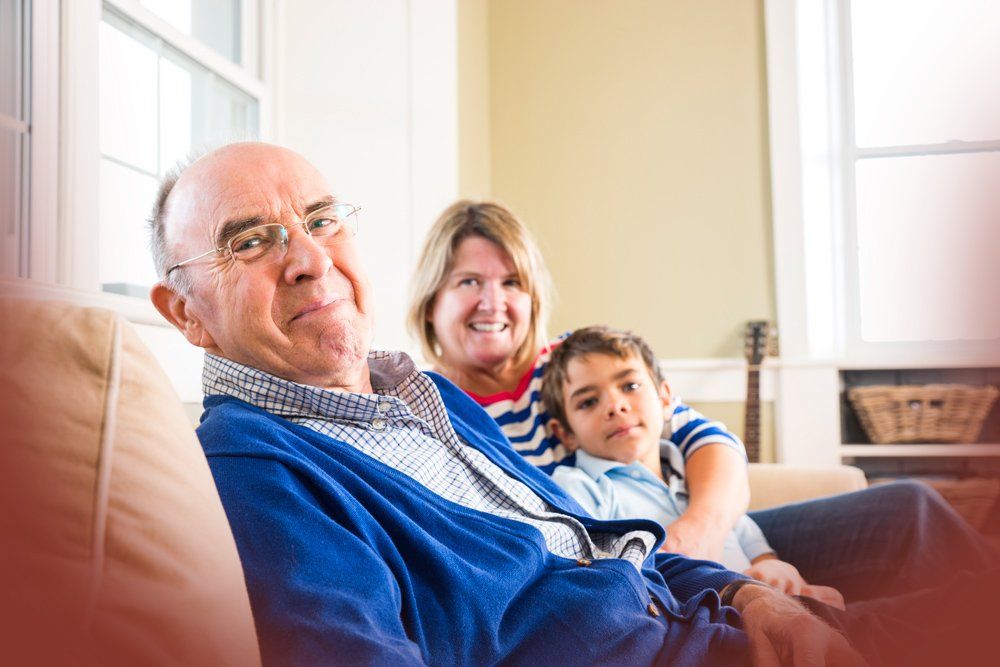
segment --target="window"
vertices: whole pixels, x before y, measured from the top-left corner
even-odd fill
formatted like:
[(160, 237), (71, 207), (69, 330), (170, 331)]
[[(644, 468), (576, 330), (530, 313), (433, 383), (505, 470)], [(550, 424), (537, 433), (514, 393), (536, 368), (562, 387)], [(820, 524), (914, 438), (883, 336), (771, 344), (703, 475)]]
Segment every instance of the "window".
[(857, 343), (1000, 340), (1000, 207), (1000, 92), (1000, 5), (993, 0), (868, 0), (843, 4), (840, 45), (845, 54), (841, 102), (843, 119), (847, 298), (853, 339)]
[(784, 353), (803, 358), (903, 364), (911, 362), (977, 363), (997, 354), (1000, 337), (1000, 213), (1000, 11), (1000, 4), (989, 0), (930, 0), (918, 3), (896, 0), (766, 0), (770, 121), (778, 303)]
[(30, 171), (30, 4), (14, 0), (0, 0), (0, 254), (0, 277), (27, 277), (27, 255), (23, 249), (28, 237), (28, 220)]
[(98, 277), (103, 290), (144, 298), (157, 276), (149, 252), (145, 225), (160, 178), (179, 161), (193, 153), (227, 141), (257, 139), (260, 135), (260, 110), (263, 88), (244, 35), (255, 33), (243, 25), (254, 13), (240, 11), (245, 2), (194, 0), (144, 0), (140, 3), (118, 1), (106, 3), (99, 31), (99, 135), (100, 139)]

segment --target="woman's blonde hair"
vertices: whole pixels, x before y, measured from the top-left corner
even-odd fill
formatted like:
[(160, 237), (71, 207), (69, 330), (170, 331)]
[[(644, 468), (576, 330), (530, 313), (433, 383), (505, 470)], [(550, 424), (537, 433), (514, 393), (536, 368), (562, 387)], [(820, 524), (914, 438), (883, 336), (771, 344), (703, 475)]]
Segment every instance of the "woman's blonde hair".
[(527, 337), (514, 356), (513, 362), (519, 366), (528, 362), (547, 340), (546, 331), (551, 293), (551, 281), (540, 252), (526, 227), (511, 211), (497, 203), (460, 200), (444, 210), (428, 233), (412, 279), (410, 308), (406, 318), (409, 331), (419, 340), (425, 359), (435, 365), (442, 363), (442, 352), (429, 315), (432, 311), (435, 299), (453, 268), (455, 251), (463, 240), (472, 237), (484, 238), (496, 244), (510, 256), (521, 286), (531, 297), (531, 319)]

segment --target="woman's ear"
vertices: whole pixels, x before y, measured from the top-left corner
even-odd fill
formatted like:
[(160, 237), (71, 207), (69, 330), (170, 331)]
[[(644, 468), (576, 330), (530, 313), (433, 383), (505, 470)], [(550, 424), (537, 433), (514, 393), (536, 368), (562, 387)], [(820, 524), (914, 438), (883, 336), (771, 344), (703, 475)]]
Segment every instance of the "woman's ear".
[(579, 446), (571, 430), (566, 427), (556, 419), (553, 418), (548, 421), (548, 427), (551, 433), (565, 446), (568, 451), (575, 451)]
[(196, 346), (208, 349), (215, 347), (214, 341), (210, 334), (205, 330), (200, 321), (191, 311), (187, 298), (183, 296), (162, 282), (157, 282), (151, 290), (150, 295), (152, 303), (161, 314), (166, 319), (181, 332), (190, 343)]

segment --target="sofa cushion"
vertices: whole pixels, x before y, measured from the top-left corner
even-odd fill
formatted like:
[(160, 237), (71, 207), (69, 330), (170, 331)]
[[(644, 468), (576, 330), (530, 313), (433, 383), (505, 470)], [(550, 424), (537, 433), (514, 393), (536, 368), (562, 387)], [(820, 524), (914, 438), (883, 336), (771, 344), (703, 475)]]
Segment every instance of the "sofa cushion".
[(0, 299), (0, 421), (4, 425), (0, 459), (0, 581), (5, 593), (0, 624), (11, 636), (3, 639), (7, 657), (15, 647), (36, 662), (215, 665), (259, 665), (259, 656), (247, 592), (235, 544), (203, 453), (176, 394), (157, 363), (121, 317), (107, 310), (5, 297)]

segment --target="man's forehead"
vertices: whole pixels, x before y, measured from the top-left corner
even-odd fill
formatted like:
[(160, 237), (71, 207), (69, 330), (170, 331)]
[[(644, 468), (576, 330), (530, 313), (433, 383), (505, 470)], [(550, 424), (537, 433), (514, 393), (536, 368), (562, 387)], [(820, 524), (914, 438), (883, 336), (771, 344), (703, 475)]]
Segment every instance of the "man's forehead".
[(170, 208), (171, 217), (176, 217), (175, 224), (184, 229), (182, 236), (213, 234), (225, 223), (234, 219), (265, 218), (277, 218), (288, 213), (300, 214), (311, 204), (331, 196), (325, 181), (316, 169), (295, 153), (275, 147), (266, 147), (262, 150), (255, 148), (241, 151), (228, 151), (221, 155), (210, 154), (190, 167), (178, 181)]

